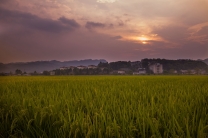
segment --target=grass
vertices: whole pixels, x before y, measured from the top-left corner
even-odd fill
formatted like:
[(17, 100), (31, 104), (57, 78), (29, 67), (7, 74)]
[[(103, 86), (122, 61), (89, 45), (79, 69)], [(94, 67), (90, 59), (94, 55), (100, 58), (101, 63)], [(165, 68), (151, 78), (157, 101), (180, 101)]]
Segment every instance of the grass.
[(0, 137), (39, 137), (43, 138), (60, 137), (121, 137), (125, 138), (129, 137), (142, 137), (140, 138), (153, 137), (157, 138), (164, 137), (181, 137), (179, 138), (192, 137), (203, 138), (208, 136), (208, 76), (76, 76), (26, 77), (11, 77), (0, 77)]

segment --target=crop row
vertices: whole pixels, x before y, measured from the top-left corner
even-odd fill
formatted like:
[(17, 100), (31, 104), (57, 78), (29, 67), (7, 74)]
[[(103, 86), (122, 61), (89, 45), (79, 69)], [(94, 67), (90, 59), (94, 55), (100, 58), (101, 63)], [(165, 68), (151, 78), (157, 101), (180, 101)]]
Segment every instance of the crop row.
[(208, 136), (208, 78), (205, 76), (72, 76), (30, 77), (16, 77), (0, 77), (0, 137), (42, 137), (46, 138), (57, 137), (122, 137), (139, 137), (143, 138), (150, 137), (196, 137), (200, 138)]

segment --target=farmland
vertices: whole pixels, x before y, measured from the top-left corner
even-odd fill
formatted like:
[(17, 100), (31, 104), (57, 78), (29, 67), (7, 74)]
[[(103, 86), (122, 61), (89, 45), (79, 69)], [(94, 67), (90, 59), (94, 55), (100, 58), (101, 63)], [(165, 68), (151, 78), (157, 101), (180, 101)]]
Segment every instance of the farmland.
[(182, 137), (197, 137), (199, 138), (208, 137), (208, 76), (50, 76), (52, 77), (43, 76), (27, 77), (15, 76), (9, 77), (0, 77), (0, 137), (42, 137), (44, 138), (59, 137), (65, 138), (70, 137), (139, 137), (143, 138), (150, 137)]

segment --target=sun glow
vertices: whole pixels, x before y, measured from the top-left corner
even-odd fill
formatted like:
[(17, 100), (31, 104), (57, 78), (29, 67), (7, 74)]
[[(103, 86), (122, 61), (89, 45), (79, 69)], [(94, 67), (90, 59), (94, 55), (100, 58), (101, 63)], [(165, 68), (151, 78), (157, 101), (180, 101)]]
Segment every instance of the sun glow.
[(147, 41), (148, 39), (145, 37), (138, 37), (139, 40), (143, 41)]
[(138, 40), (143, 44), (147, 44), (147, 42), (149, 39), (147, 37), (143, 36), (142, 37), (138, 37)]
[(154, 42), (155, 41), (166, 41), (164, 40), (159, 36), (156, 34), (150, 34), (148, 35), (143, 35), (133, 36), (127, 37), (123, 37), (123, 40), (129, 40), (136, 43), (145, 44), (150, 44)]

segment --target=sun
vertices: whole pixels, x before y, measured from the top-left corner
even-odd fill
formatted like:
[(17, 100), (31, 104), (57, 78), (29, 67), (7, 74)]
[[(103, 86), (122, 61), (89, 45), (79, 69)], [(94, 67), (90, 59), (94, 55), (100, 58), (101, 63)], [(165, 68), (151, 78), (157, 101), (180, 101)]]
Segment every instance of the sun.
[(141, 36), (136, 36), (126, 37), (127, 39), (132, 41), (136, 43), (145, 44), (149, 44), (150, 42), (151, 39), (152, 41), (152, 37), (151, 37), (144, 35), (139, 35)]
[(145, 37), (138, 37), (139, 40), (143, 41), (147, 41), (148, 39)]
[(142, 42), (143, 44), (147, 44), (147, 42), (149, 39), (147, 37), (143, 36), (142, 37), (138, 37), (138, 40)]

